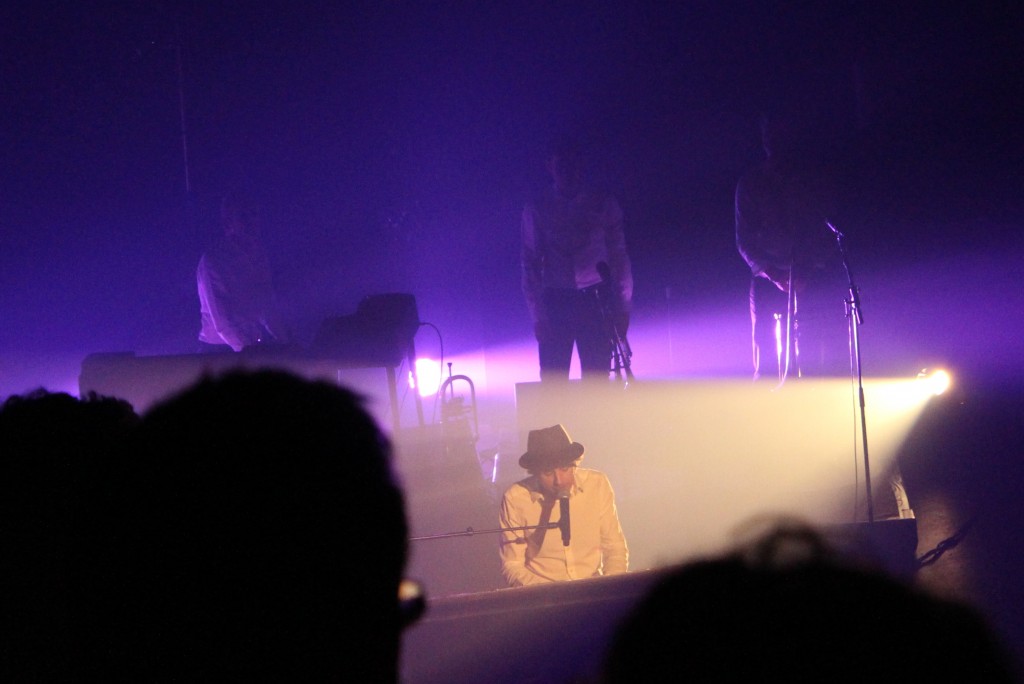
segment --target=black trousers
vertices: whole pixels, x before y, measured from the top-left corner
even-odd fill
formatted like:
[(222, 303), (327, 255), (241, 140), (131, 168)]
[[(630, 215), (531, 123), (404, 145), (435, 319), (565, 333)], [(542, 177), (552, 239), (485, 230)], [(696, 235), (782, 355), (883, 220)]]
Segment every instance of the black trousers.
[(598, 292), (598, 287), (581, 289), (546, 289), (543, 293), (543, 303), (548, 323), (538, 340), (541, 381), (568, 379), (574, 344), (578, 352), (582, 374), (585, 379), (608, 379), (611, 366), (612, 344)]

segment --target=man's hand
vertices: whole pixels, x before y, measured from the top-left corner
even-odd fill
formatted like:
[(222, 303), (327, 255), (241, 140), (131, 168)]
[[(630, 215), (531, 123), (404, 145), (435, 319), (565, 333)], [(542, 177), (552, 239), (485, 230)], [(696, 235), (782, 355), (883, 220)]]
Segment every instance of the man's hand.
[(764, 274), (780, 291), (788, 293), (790, 286), (790, 278), (791, 270), (774, 267), (768, 267), (764, 269)]

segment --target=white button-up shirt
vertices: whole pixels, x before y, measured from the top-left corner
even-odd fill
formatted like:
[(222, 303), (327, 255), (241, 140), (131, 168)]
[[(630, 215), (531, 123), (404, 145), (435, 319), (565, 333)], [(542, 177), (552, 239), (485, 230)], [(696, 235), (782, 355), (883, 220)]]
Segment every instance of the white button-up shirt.
[(524, 208), (521, 225), (522, 246), (521, 255), (523, 292), (534, 321), (546, 319), (546, 312), (542, 311), (542, 293), (545, 288), (562, 289), (583, 289), (603, 282), (597, 267), (598, 262), (608, 263), (611, 280), (628, 312), (632, 298), (633, 284), (630, 260), (626, 250), (623, 225), (623, 212), (613, 196), (582, 192), (567, 198), (553, 191)]
[[(618, 516), (611, 485), (606, 475), (598, 471), (578, 468), (575, 474), (575, 483), (569, 494), (570, 520), (570, 545), (564, 546), (558, 528), (503, 532), (499, 541), (503, 575), (511, 587), (540, 583), (588, 578), (596, 576), (623, 573), (628, 570), (628, 549)], [(503, 529), (539, 525), (558, 522), (561, 517), (557, 498), (543, 494), (534, 475), (514, 484), (505, 492), (500, 509), (500, 524)]]

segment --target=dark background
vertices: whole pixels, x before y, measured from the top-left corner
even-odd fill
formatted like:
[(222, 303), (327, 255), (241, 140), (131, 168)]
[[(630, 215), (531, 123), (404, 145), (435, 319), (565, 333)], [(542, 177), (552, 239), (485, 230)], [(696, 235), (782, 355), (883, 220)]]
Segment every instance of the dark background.
[[(479, 350), (529, 337), (529, 323), (518, 285), (518, 219), (524, 199), (545, 181), (541, 155), (550, 138), (568, 133), (586, 142), (591, 180), (615, 192), (624, 206), (636, 280), (636, 318), (720, 307), (745, 336), (747, 272), (733, 244), (732, 193), (740, 173), (761, 159), (758, 116), (781, 107), (802, 112), (842, 193), (835, 223), (844, 229), (864, 298), (867, 373), (915, 373), (921, 363), (945, 362), (1003, 370), (1017, 365), (1020, 343), (1022, 11), (1017, 3), (853, 2), (516, 3), (399, 3), (92, 2), (20, 3), (2, 9), (3, 171), (0, 189), (0, 394), (72, 384), (82, 357), (94, 352), (192, 353), (199, 325), (194, 266), (216, 229), (218, 200), (228, 188), (251, 188), (263, 201), (264, 233), (290, 322), (300, 344), (309, 341), (324, 316), (351, 313), (365, 295), (400, 290), (416, 294), (422, 319), (438, 325), (451, 352)], [(744, 338), (722, 366), (738, 374), (749, 372)]]

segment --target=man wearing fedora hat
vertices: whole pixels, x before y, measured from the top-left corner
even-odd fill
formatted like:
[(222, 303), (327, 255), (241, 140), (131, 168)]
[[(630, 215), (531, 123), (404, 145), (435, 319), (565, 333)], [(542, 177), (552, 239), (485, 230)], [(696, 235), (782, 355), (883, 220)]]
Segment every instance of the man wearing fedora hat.
[(530, 473), (528, 477), (514, 484), (505, 493), (500, 508), (500, 523), (503, 530), (499, 543), (503, 574), (510, 587), (622, 573), (628, 571), (628, 548), (619, 521), (612, 488), (606, 475), (598, 471), (578, 467), (584, 453), (584, 445), (572, 441), (562, 424), (529, 432), (527, 449), (518, 463)]

